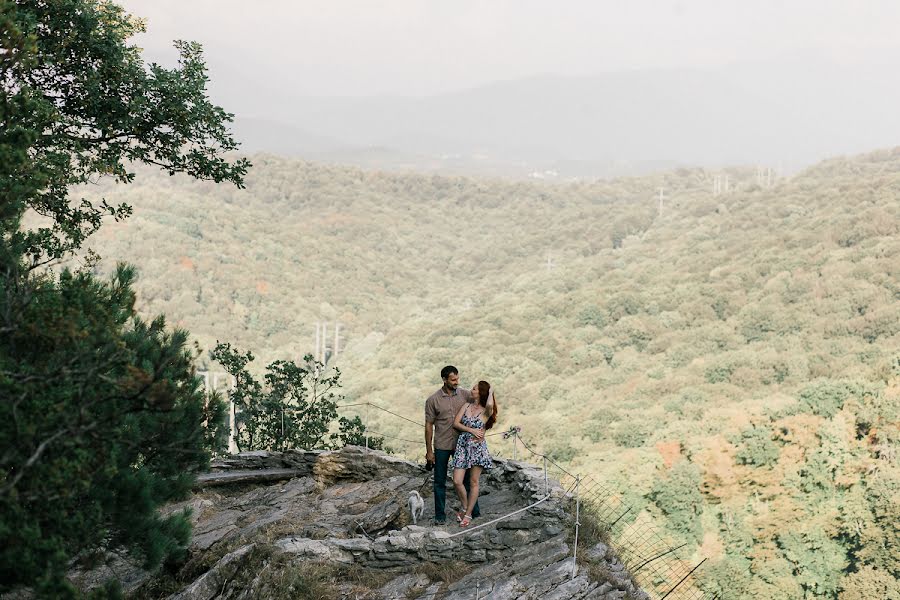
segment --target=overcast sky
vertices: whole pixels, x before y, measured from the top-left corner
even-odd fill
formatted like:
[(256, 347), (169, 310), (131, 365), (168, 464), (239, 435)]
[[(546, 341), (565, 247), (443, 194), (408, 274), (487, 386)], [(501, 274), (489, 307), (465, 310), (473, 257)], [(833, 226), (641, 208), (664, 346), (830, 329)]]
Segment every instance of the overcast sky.
[(545, 74), (586, 75), (607, 71), (661, 67), (712, 67), (740, 61), (788, 58), (800, 55), (849, 64), (896, 61), (900, 55), (900, 3), (896, 0), (656, 0), (585, 0), (581, 1), (521, 0), (298, 0), (122, 0), (130, 13), (147, 18), (148, 33), (137, 40), (149, 59), (171, 64), (173, 39), (197, 40), (204, 46), (217, 101), (227, 104), (229, 91), (239, 88), (292, 95), (428, 95), (492, 82)]

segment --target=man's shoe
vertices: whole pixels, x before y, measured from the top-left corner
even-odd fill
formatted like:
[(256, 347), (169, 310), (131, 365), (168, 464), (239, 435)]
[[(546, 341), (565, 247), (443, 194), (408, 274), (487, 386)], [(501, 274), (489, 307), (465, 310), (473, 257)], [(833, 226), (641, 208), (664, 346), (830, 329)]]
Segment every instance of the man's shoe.
[(433, 519), (432, 524), (435, 526), (445, 526), (448, 522), (444, 519), (438, 520), (440, 519)]

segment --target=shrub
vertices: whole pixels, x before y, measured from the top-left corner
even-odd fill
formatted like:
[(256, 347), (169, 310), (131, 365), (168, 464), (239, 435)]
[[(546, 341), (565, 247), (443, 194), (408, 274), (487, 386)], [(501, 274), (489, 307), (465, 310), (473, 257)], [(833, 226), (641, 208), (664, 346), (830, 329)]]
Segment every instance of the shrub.
[(607, 315), (600, 307), (593, 305), (583, 309), (578, 315), (578, 322), (584, 325), (590, 325), (602, 329), (607, 324)]
[(235, 407), (236, 442), (240, 451), (262, 449), (281, 451), (290, 448), (330, 448), (347, 443), (364, 441), (364, 427), (360, 419), (349, 420), (342, 417), (339, 421), (339, 431), (328, 436), (333, 421), (337, 418), (336, 403), (342, 398), (333, 391), (340, 387), (340, 372), (337, 368), (329, 371), (324, 364), (313, 360), (311, 355), (305, 356), (306, 366), (300, 366), (290, 361), (278, 360), (269, 364), (265, 378), (266, 386), (261, 385), (249, 372), (246, 367), (254, 358), (251, 352), (242, 353), (225, 343), (219, 343), (210, 354), (211, 358), (221, 363), (227, 372), (235, 378), (235, 387), (229, 391), (229, 396)]
[(695, 541), (699, 542), (702, 535), (701, 517), (703, 501), (700, 491), (701, 477), (699, 467), (686, 460), (681, 460), (675, 464), (669, 472), (668, 477), (656, 481), (649, 496), (667, 518), (673, 529)]
[(644, 445), (648, 436), (649, 428), (645, 423), (630, 419), (619, 423), (612, 431), (612, 437), (617, 445), (628, 448), (636, 448)]
[(730, 441), (739, 446), (738, 450), (735, 455), (736, 461), (740, 464), (756, 466), (766, 466), (774, 464), (778, 459), (780, 454), (778, 445), (772, 440), (772, 433), (768, 428), (753, 426), (742, 431), (740, 435)]

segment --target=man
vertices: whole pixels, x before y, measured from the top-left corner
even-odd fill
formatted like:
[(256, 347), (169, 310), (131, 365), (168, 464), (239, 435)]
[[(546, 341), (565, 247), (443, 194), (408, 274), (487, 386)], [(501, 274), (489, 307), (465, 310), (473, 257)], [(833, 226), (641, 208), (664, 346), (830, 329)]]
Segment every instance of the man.
[[(471, 391), (459, 388), (459, 375), (456, 367), (449, 365), (441, 369), (442, 387), (428, 397), (425, 403), (425, 427), (426, 461), (434, 465), (434, 479), (433, 486), (435, 506), (434, 523), (440, 525), (446, 523), (445, 505), (448, 464), (456, 446), (458, 431), (452, 426), (460, 407), (471, 400)], [(473, 519), (481, 516), (477, 501), (472, 512)], [(464, 481), (465, 489), (469, 491), (469, 473), (467, 472)]]

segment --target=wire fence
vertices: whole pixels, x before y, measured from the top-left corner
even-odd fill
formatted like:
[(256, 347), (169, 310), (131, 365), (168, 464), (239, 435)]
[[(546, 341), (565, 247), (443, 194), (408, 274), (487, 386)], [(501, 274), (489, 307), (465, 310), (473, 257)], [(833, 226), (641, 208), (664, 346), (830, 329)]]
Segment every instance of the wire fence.
[[(519, 426), (508, 430), (487, 433), (493, 456), (516, 461), (528, 462), (540, 466), (544, 474), (544, 489), (534, 503), (505, 515), (454, 534), (450, 537), (465, 535), (535, 507), (551, 497), (552, 481), (558, 482), (569, 502), (575, 526), (572, 577), (577, 573), (578, 538), (582, 519), (588, 518), (598, 525), (637, 584), (655, 600), (718, 600), (718, 595), (702, 591), (702, 568), (707, 559), (695, 557), (686, 543), (679, 543), (655, 524), (648, 513), (623, 500), (622, 495), (600, 482), (592, 475), (572, 472), (522, 438)], [(382, 438), (390, 443), (392, 453), (419, 462), (425, 460), (424, 422), (420, 421), (370, 402), (338, 405), (340, 411), (354, 409), (365, 425), (365, 447), (370, 448), (373, 438)], [(369, 429), (373, 410), (403, 421), (405, 425), (398, 434), (396, 425), (387, 433)], [(411, 424), (420, 427), (418, 440), (411, 432)]]

